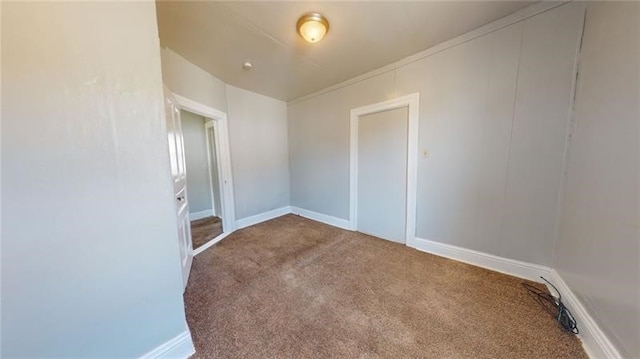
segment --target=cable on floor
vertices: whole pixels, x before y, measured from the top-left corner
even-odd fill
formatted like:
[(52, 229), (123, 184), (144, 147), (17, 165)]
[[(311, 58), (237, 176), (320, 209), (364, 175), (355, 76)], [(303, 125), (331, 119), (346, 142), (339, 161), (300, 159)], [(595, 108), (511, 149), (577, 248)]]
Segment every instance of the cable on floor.
[(562, 302), (560, 293), (556, 287), (545, 278), (541, 277), (548, 284), (557, 292), (558, 296), (556, 297), (545, 291), (526, 283), (522, 283), (534, 300), (535, 300), (549, 313), (555, 318), (563, 329), (574, 334), (578, 334), (579, 332), (575, 318), (573, 316), (569, 310)]

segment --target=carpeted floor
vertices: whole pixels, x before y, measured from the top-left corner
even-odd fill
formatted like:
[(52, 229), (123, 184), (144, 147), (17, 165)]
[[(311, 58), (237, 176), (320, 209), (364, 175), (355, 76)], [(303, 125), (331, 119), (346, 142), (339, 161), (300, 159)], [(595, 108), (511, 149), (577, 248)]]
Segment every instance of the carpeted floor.
[(339, 229), (293, 215), (282, 217), (237, 231), (216, 245), (195, 257), (185, 297), (187, 317), (196, 348), (195, 358), (587, 358), (576, 336), (561, 331), (555, 321), (525, 292), (520, 279), (417, 251), (403, 245)]
[(191, 221), (191, 226), (193, 249), (198, 248), (212, 239), (223, 233), (222, 223), (220, 217), (211, 216), (199, 220)]

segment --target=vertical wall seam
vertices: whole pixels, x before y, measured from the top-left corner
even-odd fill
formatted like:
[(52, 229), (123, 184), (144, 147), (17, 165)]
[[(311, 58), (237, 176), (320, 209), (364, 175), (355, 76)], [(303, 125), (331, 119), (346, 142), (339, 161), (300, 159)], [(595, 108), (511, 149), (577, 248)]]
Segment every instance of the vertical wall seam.
[[(505, 184), (503, 194), (503, 208), (506, 208), (507, 191), (509, 186), (509, 178), (511, 158), (513, 134), (514, 130), (516, 107), (518, 96), (518, 86), (519, 82), (522, 57), (522, 53), (524, 38), (524, 30), (526, 25), (524, 21), (522, 21), (520, 39), (520, 43), (518, 55), (516, 76), (515, 89), (513, 97), (511, 128), (508, 144), (508, 149), (506, 175)], [(504, 210), (503, 210), (500, 227), (498, 247), (498, 255), (502, 256), (504, 226), (505, 222)]]
[(563, 218), (564, 196), (568, 179), (568, 175), (570, 154), (570, 150), (573, 137), (577, 124), (575, 116), (575, 108), (580, 71), (581, 61), (581, 53), (584, 36), (584, 32), (586, 25), (586, 19), (588, 10), (587, 5), (582, 5), (585, 6), (582, 21), (582, 25), (580, 28), (579, 39), (576, 48), (573, 73), (574, 74), (571, 89), (572, 95), (570, 98), (564, 150), (561, 176), (556, 208), (556, 212), (555, 225), (553, 237), (553, 243), (551, 255), (551, 267), (555, 268), (555, 257), (557, 244), (560, 238), (561, 225)]
[[(484, 103), (485, 107), (484, 111), (484, 115), (482, 119), (482, 134), (480, 159), (480, 163), (484, 163), (484, 159), (486, 156), (486, 145), (485, 147), (487, 121), (489, 109), (489, 103), (491, 84), (494, 73), (493, 64), (495, 52), (495, 48), (496, 36), (494, 32), (486, 36), (491, 36), (491, 44), (489, 58), (489, 69), (487, 77), (487, 82), (485, 92), (485, 99)], [(475, 242), (478, 238), (479, 217), (480, 207), (479, 203), (480, 199), (480, 185), (476, 183), (477, 186), (476, 191), (476, 205), (474, 217), (475, 222), (474, 225), (473, 241)], [(490, 254), (493, 251), (489, 251)], [(499, 245), (497, 249), (499, 250)]]

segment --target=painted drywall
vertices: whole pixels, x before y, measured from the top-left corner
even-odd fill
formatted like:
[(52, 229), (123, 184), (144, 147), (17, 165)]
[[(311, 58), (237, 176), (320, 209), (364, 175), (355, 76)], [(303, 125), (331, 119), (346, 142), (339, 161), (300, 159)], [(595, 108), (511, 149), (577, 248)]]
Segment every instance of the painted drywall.
[(349, 118), (351, 109), (379, 102), (393, 98), (394, 73), (389, 72), (308, 100), (288, 105), (289, 155), (291, 178), (291, 204), (300, 208), (343, 219), (349, 219), (349, 171), (350, 165), (349, 148)]
[(237, 220), (269, 210), (289, 205), (289, 173), (287, 127), (287, 108), (284, 102), (235, 87), (226, 85), (221, 81), (183, 58), (168, 48), (161, 48), (163, 79), (172, 92), (194, 101), (227, 113), (229, 119), (230, 147), (234, 187), (234, 196)]
[(212, 204), (211, 187), (209, 178), (209, 174), (206, 138), (205, 125), (205, 118), (181, 109), (182, 132), (183, 130), (185, 158), (187, 174), (187, 194), (190, 213), (193, 213), (212, 210)]
[(640, 4), (636, 2), (595, 2), (588, 5), (575, 106), (575, 123), (570, 146), (560, 235), (556, 245), (553, 266), (615, 346), (624, 358), (636, 357), (640, 352), (640, 227), (640, 100)]
[(524, 22), (517, 81), (513, 123), (511, 134), (500, 251), (501, 256), (550, 266), (557, 225), (560, 193), (563, 175), (564, 156), (567, 140), (567, 134), (576, 68), (576, 57), (579, 46), (584, 16), (584, 4), (577, 3), (564, 6), (532, 18)]
[(202, 104), (223, 112), (227, 110), (226, 90), (225, 83), (193, 64), (176, 53), (169, 48), (163, 47), (161, 51), (163, 82), (169, 87), (172, 92)]
[(287, 106), (284, 102), (235, 87), (227, 85), (229, 130), (236, 214), (236, 218), (240, 219), (259, 214), (289, 205), (289, 173), (287, 127)]
[(398, 70), (397, 85), (404, 91), (421, 92), (419, 148), (430, 152), (429, 158), (419, 156), (418, 165), (417, 219), (417, 237), (496, 254), (500, 252), (500, 235), (504, 206), (504, 193), (506, 185), (514, 102), (522, 34), (522, 23), (511, 26), (437, 54)]
[(2, 320), (1, 357), (138, 357), (186, 331), (175, 211), (173, 200), (163, 113), (161, 70), (155, 8), (153, 2), (3, 2), (2, 7), (2, 218)]
[(349, 111), (353, 108), (420, 91), (420, 120), (419, 147), (430, 151), (429, 158), (418, 157), (417, 232), (418, 237), (542, 265), (550, 265), (556, 228), (564, 154), (574, 73), (575, 55), (578, 47), (584, 10), (584, 4), (569, 3), (436, 53), (412, 63), (336, 90), (288, 104), (291, 178), (291, 205), (342, 219), (348, 219), (349, 199)]

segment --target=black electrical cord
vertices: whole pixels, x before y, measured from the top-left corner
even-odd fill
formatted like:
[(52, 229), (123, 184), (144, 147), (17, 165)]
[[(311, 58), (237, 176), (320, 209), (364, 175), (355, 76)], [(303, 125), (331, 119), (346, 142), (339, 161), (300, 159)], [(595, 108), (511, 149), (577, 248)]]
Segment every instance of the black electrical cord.
[(574, 334), (578, 334), (579, 332), (576, 321), (571, 313), (564, 305), (561, 300), (561, 295), (557, 288), (545, 278), (540, 277), (546, 282), (558, 293), (558, 298), (545, 291), (526, 283), (522, 283), (534, 300), (535, 300), (558, 321), (562, 328)]

